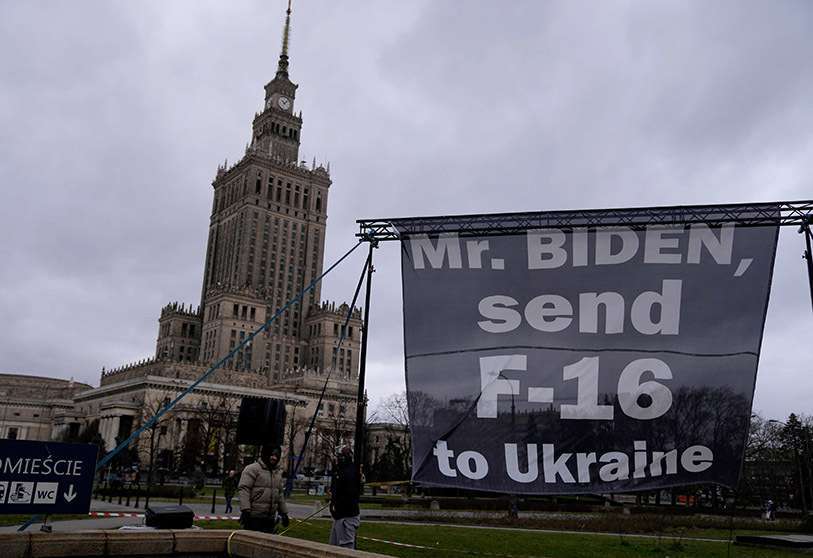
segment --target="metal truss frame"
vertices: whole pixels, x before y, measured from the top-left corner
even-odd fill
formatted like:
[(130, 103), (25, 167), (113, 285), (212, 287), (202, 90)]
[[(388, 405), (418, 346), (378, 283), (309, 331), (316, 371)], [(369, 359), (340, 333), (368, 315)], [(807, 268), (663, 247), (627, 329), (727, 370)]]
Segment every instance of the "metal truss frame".
[(374, 242), (399, 240), (417, 234), (456, 234), (460, 236), (486, 236), (520, 234), (533, 229), (555, 228), (566, 229), (577, 227), (597, 228), (622, 226), (639, 229), (652, 225), (685, 225), (700, 223), (715, 226), (732, 223), (741, 226), (804, 226), (813, 214), (813, 200), (732, 204), (602, 209), (463, 215), (373, 219), (358, 219), (359, 231), (356, 236), (363, 241)]

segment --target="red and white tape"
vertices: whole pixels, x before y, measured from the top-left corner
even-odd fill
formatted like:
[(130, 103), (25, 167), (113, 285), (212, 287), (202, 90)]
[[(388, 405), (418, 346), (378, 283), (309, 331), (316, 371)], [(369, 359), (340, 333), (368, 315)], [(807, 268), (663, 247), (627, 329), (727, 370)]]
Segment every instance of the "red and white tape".
[[(100, 518), (140, 518), (144, 517), (144, 513), (132, 512), (89, 512), (89, 516)], [(201, 515), (196, 515), (194, 520), (239, 520), (239, 516), (231, 515), (205, 514)]]

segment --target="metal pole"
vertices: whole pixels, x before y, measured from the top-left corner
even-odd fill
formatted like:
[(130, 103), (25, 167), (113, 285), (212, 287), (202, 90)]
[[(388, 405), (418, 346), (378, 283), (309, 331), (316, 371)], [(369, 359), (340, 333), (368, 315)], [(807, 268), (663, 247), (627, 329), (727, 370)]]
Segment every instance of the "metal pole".
[(354, 453), (357, 469), (360, 474), (363, 463), (364, 437), (365, 408), (366, 404), (365, 397), (366, 360), (370, 319), (371, 282), (373, 270), (373, 251), (377, 243), (370, 240), (368, 257), (364, 314), (363, 319), (358, 386), (355, 435), (354, 446)]
[(799, 230), (805, 237), (806, 249), (803, 257), (806, 261), (811, 299), (811, 303), (813, 306), (813, 250), (811, 250), (811, 237), (813, 234), (810, 228), (810, 224), (813, 219), (813, 216), (807, 214)]

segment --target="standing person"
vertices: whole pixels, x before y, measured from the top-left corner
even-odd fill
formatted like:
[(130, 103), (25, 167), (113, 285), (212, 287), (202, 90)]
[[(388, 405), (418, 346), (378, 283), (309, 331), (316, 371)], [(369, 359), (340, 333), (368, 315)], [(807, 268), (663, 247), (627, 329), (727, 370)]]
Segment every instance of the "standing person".
[(233, 511), (232, 500), (237, 489), (238, 479), (234, 470), (230, 470), (222, 483), (226, 505), (224, 513), (230, 513)]
[(289, 522), (287, 506), (283, 494), (283, 487), (282, 472), (278, 465), (281, 449), (263, 445), (259, 459), (245, 468), (240, 478), (238, 489), (240, 493), (240, 506), (241, 510), (240, 523), (244, 529), (273, 533), (276, 523), (276, 515), (279, 511), (282, 525), (287, 528)]
[(356, 532), (360, 524), (359, 498), (360, 486), (360, 475), (354, 463), (351, 449), (346, 445), (340, 450), (331, 480), (330, 509), (331, 516), (334, 518), (329, 543), (333, 545), (348, 548), (356, 548)]

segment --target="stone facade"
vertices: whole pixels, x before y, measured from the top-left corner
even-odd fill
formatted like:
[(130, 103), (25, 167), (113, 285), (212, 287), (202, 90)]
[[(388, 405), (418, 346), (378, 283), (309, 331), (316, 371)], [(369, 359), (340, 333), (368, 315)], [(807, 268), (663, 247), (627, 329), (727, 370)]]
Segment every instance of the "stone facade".
[[(150, 451), (154, 452), (153, 461), (159, 469), (188, 471), (200, 467), (207, 472), (238, 466), (243, 456), (234, 454), (238, 414), (241, 401), (247, 397), (279, 399), (285, 401), (287, 413), (294, 416), (310, 403), (307, 398), (290, 392), (258, 388), (245, 385), (203, 382), (184, 398), (150, 430), (142, 434), (136, 447), (138, 463), (145, 464), (150, 462)], [(107, 450), (111, 449), (168, 402), (174, 399), (193, 382), (191, 378), (179, 378), (147, 374), (113, 382), (76, 394), (73, 399), (76, 410), (98, 434)]]
[(0, 546), (4, 558), (96, 558), (115, 556), (196, 558), (210, 557), (255, 558), (261, 556), (272, 558), (385, 558), (385, 555), (350, 549), (299, 539), (250, 531), (234, 530), (161, 530), (140, 531), (114, 530), (91, 530), (75, 532), (63, 532), (43, 533), (28, 531), (20, 533), (0, 533)]
[(26, 440), (50, 440), (53, 436), (72, 432), (78, 435), (83, 419), (75, 411), (73, 398), (76, 393), (90, 389), (91, 386), (83, 383), (53, 378), (10, 374), (0, 374), (0, 399), (3, 403), (0, 412), (0, 438)]
[[(159, 408), (215, 364), (220, 366), (194, 393), (184, 399), (157, 431), (152, 431), (160, 453), (183, 445), (190, 435), (190, 424), (198, 424), (214, 403), (222, 410), (218, 436), (235, 421), (241, 397), (284, 398), (288, 404), (289, 426), (287, 450), (299, 452), (304, 438), (303, 418), (317, 411), (317, 401), (328, 374), (330, 379), (318, 417), (312, 452), (327, 456), (327, 440), (345, 444), (353, 435), (362, 321), (360, 310), (321, 301), (321, 283), (315, 285), (295, 304), (286, 305), (323, 272), (328, 196), (331, 183), (328, 165), (299, 161), (302, 114), (293, 112), (297, 85), (289, 81), (287, 44), (289, 17), (276, 75), (265, 87), (263, 109), (254, 116), (252, 137), (243, 157), (236, 164), (219, 166), (212, 184), (213, 197), (200, 301), (193, 305), (170, 303), (161, 309), (154, 357), (109, 370), (103, 368), (98, 389), (85, 385), (60, 399), (53, 395), (32, 401), (51, 404), (47, 420), (44, 410), (35, 417), (41, 421), (12, 426), (8, 421), (2, 436), (15, 431), (19, 437), (35, 436), (39, 439), (74, 437), (77, 423), (84, 432), (94, 428), (108, 451)], [(274, 315), (274, 321), (248, 344), (242, 342)], [(312, 456), (313, 467), (325, 467), (328, 460)], [(145, 441), (141, 440), (138, 451), (143, 453)], [(344, 331), (344, 342), (336, 347)], [(203, 444), (215, 444), (209, 437)]]

